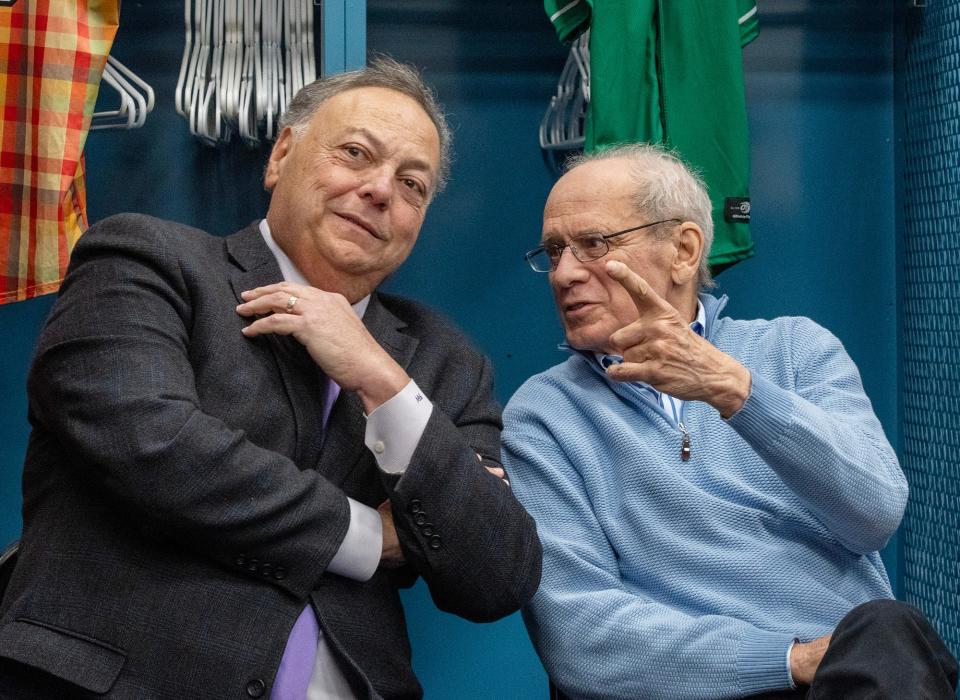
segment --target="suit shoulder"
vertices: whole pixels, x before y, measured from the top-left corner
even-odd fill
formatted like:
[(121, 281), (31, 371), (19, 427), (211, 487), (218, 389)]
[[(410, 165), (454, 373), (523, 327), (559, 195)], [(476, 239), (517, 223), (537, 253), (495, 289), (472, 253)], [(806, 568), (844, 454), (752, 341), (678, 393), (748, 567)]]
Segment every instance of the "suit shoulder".
[(106, 247), (124, 249), (159, 250), (164, 249), (173, 244), (177, 247), (205, 247), (216, 241), (217, 237), (191, 226), (138, 213), (121, 213), (102, 219), (91, 226), (80, 238), (75, 249), (81, 254), (90, 249)]
[(441, 343), (460, 345), (478, 354), (471, 342), (463, 332), (445, 315), (420, 302), (407, 297), (377, 292), (379, 299), (385, 308), (406, 324), (407, 329), (410, 333), (423, 339), (430, 339), (435, 338)]

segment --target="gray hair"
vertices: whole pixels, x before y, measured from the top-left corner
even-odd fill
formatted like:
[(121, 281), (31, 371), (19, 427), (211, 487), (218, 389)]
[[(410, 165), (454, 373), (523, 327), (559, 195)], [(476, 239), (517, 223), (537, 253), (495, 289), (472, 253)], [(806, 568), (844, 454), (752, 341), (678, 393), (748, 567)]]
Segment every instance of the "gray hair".
[(707, 262), (713, 239), (712, 205), (705, 185), (700, 176), (683, 163), (677, 154), (657, 145), (637, 143), (615, 146), (588, 154), (575, 156), (567, 160), (563, 171), (568, 172), (585, 163), (604, 160), (625, 159), (630, 163), (630, 171), (636, 186), (635, 205), (638, 212), (655, 220), (678, 219), (695, 223), (701, 228), (704, 236), (704, 249), (700, 262), (697, 283), (702, 290), (715, 286)]
[(425, 84), (417, 70), (410, 65), (401, 63), (385, 55), (378, 55), (370, 60), (366, 67), (356, 70), (323, 77), (301, 88), (291, 101), (279, 121), (279, 128), (291, 127), (296, 135), (300, 135), (321, 105), (332, 97), (352, 89), (367, 87), (376, 87), (394, 90), (415, 100), (431, 119), (438, 132), (440, 147), (440, 160), (435, 193), (441, 191), (447, 182), (452, 158), (452, 135), (444, 114), (432, 90)]

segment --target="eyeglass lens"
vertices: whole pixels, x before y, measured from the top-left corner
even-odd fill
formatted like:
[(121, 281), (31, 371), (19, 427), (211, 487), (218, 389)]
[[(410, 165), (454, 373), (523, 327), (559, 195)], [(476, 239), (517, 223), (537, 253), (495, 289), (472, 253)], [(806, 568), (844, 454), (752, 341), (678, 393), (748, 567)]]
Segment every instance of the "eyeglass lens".
[(549, 243), (542, 248), (529, 255), (528, 259), (536, 270), (547, 272), (555, 270), (559, 263), (565, 248), (569, 247), (574, 256), (581, 262), (589, 262), (604, 256), (609, 249), (606, 239), (601, 235), (585, 235), (570, 240), (569, 244), (559, 243)]

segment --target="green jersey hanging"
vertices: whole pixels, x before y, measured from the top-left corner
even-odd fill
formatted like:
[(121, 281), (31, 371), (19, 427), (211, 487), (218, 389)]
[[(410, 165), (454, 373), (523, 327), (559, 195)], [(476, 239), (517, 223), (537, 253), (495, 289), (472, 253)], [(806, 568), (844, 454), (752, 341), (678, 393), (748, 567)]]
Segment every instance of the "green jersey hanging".
[(584, 149), (588, 152), (610, 145), (631, 142), (661, 143), (677, 152), (703, 176), (711, 195), (715, 233), (709, 260), (714, 269), (726, 267), (753, 254), (753, 243), (750, 235), (749, 150), (741, 49), (759, 33), (755, 0), (544, 0), (545, 9), (561, 41), (568, 42), (590, 28), (590, 101), (587, 111)]

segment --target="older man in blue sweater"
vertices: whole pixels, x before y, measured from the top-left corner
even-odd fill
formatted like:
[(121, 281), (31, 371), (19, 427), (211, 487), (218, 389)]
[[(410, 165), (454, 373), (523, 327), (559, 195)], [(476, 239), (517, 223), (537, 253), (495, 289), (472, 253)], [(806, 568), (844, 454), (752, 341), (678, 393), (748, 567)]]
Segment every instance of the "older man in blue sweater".
[(953, 698), (957, 663), (917, 609), (894, 601), (879, 551), (897, 528), (907, 500), (907, 483), (849, 357), (833, 335), (807, 318), (743, 321), (721, 316), (726, 300), (697, 292), (712, 285), (706, 260), (712, 237), (711, 204), (702, 182), (671, 154), (653, 146), (625, 146), (576, 161), (551, 192), (545, 208), (542, 242), (526, 256), (534, 270), (548, 272), (571, 357), (525, 382), (504, 411), (504, 462), (517, 495), (536, 520), (544, 549), (542, 585), (524, 614), (528, 629), (553, 682), (572, 698)]

